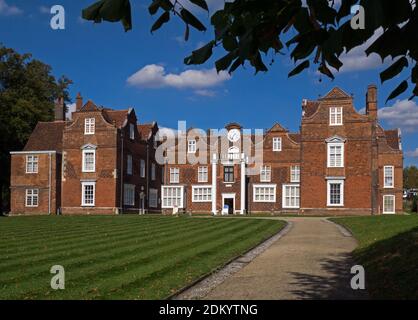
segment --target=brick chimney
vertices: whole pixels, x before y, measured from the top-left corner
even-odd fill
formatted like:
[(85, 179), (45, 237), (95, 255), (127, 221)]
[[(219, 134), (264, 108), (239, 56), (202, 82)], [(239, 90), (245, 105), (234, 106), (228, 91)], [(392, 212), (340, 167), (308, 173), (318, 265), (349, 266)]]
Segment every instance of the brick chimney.
[(371, 119), (376, 120), (377, 120), (377, 114), (378, 110), (377, 103), (377, 86), (375, 85), (369, 85), (368, 88), (366, 96), (366, 115), (368, 115)]
[(82, 110), (81, 109), (83, 105), (83, 99), (80, 93), (78, 93), (76, 99), (76, 111)]
[(56, 100), (54, 109), (55, 113), (55, 121), (64, 121), (65, 119), (65, 113), (64, 98), (62, 97), (60, 97)]

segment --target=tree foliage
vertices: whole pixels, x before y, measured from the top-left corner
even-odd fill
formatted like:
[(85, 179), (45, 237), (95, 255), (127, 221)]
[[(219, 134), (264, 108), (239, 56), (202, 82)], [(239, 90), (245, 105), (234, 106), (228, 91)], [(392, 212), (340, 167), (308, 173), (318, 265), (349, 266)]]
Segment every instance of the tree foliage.
[(418, 189), (418, 168), (415, 166), (410, 166), (403, 169), (403, 176), (404, 182), (403, 180), (404, 188), (407, 189)]
[[(67, 89), (71, 81), (64, 76), (58, 79), (53, 76), (51, 72), (51, 67), (37, 60), (31, 58), (31, 54), (20, 54), (15, 51), (0, 44), (0, 160), (1, 171), (0, 180), (0, 195), (9, 184), (10, 174), (10, 157), (9, 152), (13, 150), (21, 150), (38, 121), (49, 121), (53, 119), (54, 101), (61, 96), (68, 102), (69, 96)], [(0, 206), (2, 204), (1, 197), (0, 198)]]
[[(361, 45), (374, 36), (376, 31), (381, 30), (381, 34), (365, 51), (367, 55), (376, 53), (383, 59), (390, 57), (396, 61), (380, 74), (382, 83), (399, 75), (404, 68), (411, 68), (411, 75), (406, 79), (401, 79), (400, 83), (389, 96), (388, 100), (395, 98), (412, 87), (411, 99), (418, 95), (418, 11), (414, 0), (342, 0), (338, 6), (336, 0), (307, 0), (305, 5), (299, 0), (232, 0), (225, 3), (223, 8), (215, 12), (209, 20), (215, 34), (213, 39), (184, 59), (186, 65), (204, 64), (212, 55), (214, 48), (223, 48), (225, 54), (214, 63), (218, 71), (227, 70), (231, 73), (246, 63), (252, 65), (256, 72), (269, 70), (266, 63), (267, 53), (271, 51), (275, 54), (285, 54), (285, 48), (290, 49), (290, 57), (298, 64), (295, 69), (289, 72), (289, 76), (295, 76), (313, 64), (317, 66), (318, 71), (334, 80), (334, 72), (343, 66), (341, 55)], [(185, 39), (189, 39), (189, 27), (205, 32), (206, 27), (188, 10), (181, 4), (187, 0), (151, 0), (148, 10), (151, 15), (160, 15), (150, 30), (156, 31), (169, 21), (172, 16), (178, 16), (185, 24)], [(132, 29), (130, 0), (101, 0), (83, 10), (82, 18), (96, 22), (107, 21), (122, 21), (126, 31)], [(358, 4), (365, 8), (365, 29), (352, 29), (351, 24), (351, 7)], [(209, 11), (205, 0), (188, 0), (204, 11)]]

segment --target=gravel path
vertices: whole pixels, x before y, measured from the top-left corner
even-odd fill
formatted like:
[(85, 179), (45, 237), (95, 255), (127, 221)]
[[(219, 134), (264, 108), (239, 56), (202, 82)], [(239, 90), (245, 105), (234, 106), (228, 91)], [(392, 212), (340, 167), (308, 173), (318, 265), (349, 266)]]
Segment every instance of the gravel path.
[(360, 299), (367, 298), (367, 294), (361, 290), (352, 290), (350, 286), (351, 275), (350, 270), (354, 263), (351, 258), (351, 253), (357, 244), (355, 239), (348, 233), (333, 223), (323, 218), (294, 217), (296, 218), (279, 218), (289, 222), (287, 233), (275, 239), (259, 255), (244, 257), (235, 261), (223, 269), (180, 294), (176, 299), (337, 299)]

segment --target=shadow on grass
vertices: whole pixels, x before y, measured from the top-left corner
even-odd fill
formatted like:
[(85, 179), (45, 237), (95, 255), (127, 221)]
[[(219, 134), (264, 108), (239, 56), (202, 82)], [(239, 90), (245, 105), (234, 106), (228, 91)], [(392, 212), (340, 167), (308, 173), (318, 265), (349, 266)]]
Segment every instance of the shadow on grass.
[(370, 295), (375, 299), (418, 299), (418, 227), (391, 237), (374, 243), (366, 247), (354, 251), (354, 256), (357, 261), (364, 266), (366, 273), (366, 281)]
[(291, 275), (294, 279), (293, 284), (297, 289), (291, 291), (300, 299), (328, 299), (335, 299), (339, 300), (354, 299), (366, 299), (368, 294), (363, 290), (355, 290), (351, 289), (350, 283), (352, 275), (350, 273), (351, 268), (354, 264), (351, 254), (336, 254), (329, 258), (325, 259), (320, 262), (324, 275), (320, 275), (292, 272)]

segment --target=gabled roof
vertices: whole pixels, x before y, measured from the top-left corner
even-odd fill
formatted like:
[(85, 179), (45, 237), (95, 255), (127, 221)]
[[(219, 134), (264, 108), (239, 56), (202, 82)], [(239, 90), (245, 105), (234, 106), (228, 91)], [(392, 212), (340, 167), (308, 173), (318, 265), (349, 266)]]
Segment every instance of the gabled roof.
[(297, 133), (289, 133), (288, 135), (290, 139), (297, 143), (300, 143), (301, 139), (301, 134)]
[(94, 104), (94, 102), (90, 100), (88, 100), (86, 104), (80, 109), (80, 112), (85, 112), (100, 111), (103, 109)]
[(103, 114), (106, 119), (107, 120), (111, 123), (115, 123), (115, 125), (119, 128), (123, 127), (128, 116), (130, 111), (130, 109), (122, 110), (117, 110), (103, 109)]
[(155, 122), (151, 123), (145, 124), (141, 124), (137, 125), (137, 128), (140, 134), (141, 139), (143, 140), (147, 140), (150, 138), (152, 131), (155, 126)]
[(303, 106), (304, 115), (305, 117), (309, 117), (313, 115), (317, 110), (319, 106), (320, 103), (317, 101), (306, 101), (304, 105)]
[(273, 126), (273, 127), (268, 130), (268, 132), (286, 132), (289, 130), (287, 130), (280, 125), (280, 124), (276, 122)]
[(352, 97), (344, 91), (338, 87), (335, 87), (329, 91), (325, 96), (318, 99), (319, 100), (338, 99), (347, 99), (347, 98), (351, 99)]
[(65, 125), (65, 121), (58, 121), (54, 122), (38, 122), (34, 130), (30, 136), (23, 150), (26, 151), (50, 151), (54, 150), (60, 152), (62, 151), (62, 142), (63, 132)]

